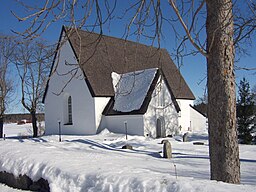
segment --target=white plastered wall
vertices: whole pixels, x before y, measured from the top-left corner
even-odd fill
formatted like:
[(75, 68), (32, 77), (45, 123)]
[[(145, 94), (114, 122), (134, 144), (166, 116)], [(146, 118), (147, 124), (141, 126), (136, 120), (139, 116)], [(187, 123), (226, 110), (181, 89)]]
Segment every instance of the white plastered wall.
[(171, 96), (163, 79), (160, 77), (158, 80), (158, 84), (153, 92), (151, 100), (148, 107), (147, 111), (144, 115), (144, 134), (145, 136), (156, 137), (156, 127), (157, 119), (160, 118), (164, 119), (164, 125), (166, 132), (166, 136), (170, 135), (174, 135), (177, 132), (178, 128), (178, 114), (172, 101)]
[(208, 126), (207, 119), (207, 118), (191, 107), (190, 107), (191, 123), (191, 131), (196, 132), (203, 132), (207, 131)]
[(144, 135), (144, 131), (143, 129), (144, 125), (143, 120), (143, 115), (115, 115), (113, 116), (104, 116), (104, 122), (105, 128), (106, 128), (110, 131), (116, 133), (121, 133), (125, 134), (126, 132), (125, 125), (125, 121), (127, 124), (127, 133), (130, 135), (137, 135), (142, 136)]
[[(58, 122), (59, 120), (61, 122), (61, 126), (62, 134), (96, 134), (95, 104), (95, 102), (91, 95), (86, 83), (82, 72), (80, 68), (77, 69), (77, 73), (75, 74), (76, 70), (73, 69), (78, 67), (76, 58), (70, 45), (67, 40), (61, 47), (55, 61), (53, 71), (56, 67), (56, 72), (52, 74), (48, 85), (48, 89), (45, 100), (45, 114), (46, 134), (59, 134), (58, 127), (59, 129)], [(67, 100), (68, 96), (72, 96), (72, 113), (73, 125), (65, 125), (67, 122)], [(67, 83), (72, 76), (74, 76), (71, 81)], [(67, 65), (66, 63), (70, 64), (72, 65)], [(65, 73), (70, 72), (67, 74)]]
[(191, 120), (190, 109), (190, 105), (194, 104), (193, 103), (193, 100), (183, 99), (177, 99), (177, 101), (180, 107), (181, 111), (180, 110), (178, 121), (179, 119), (179, 128), (182, 133), (190, 131), (192, 131), (191, 128)]
[(95, 110), (96, 126), (97, 132), (103, 131), (101, 130), (104, 129), (106, 125), (105, 126), (105, 122), (102, 114), (103, 111), (110, 99), (110, 97), (96, 97), (94, 98), (95, 106)]

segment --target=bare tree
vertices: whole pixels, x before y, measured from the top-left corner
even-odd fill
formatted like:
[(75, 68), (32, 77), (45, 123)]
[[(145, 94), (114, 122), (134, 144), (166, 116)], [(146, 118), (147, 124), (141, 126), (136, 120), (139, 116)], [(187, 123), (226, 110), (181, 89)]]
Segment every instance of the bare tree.
[(3, 123), (5, 112), (6, 112), (7, 106), (11, 100), (10, 99), (12, 95), (13, 91), (13, 82), (12, 82), (10, 77), (8, 74), (8, 70), (10, 62), (10, 58), (13, 52), (14, 46), (14, 41), (13, 37), (8, 36), (4, 35), (0, 35), (0, 138), (4, 137), (3, 136)]
[[(178, 65), (181, 58), (185, 55), (191, 55), (200, 54), (206, 58), (207, 64), (208, 109), (209, 127), (209, 144), (211, 175), (211, 179), (232, 183), (240, 183), (240, 170), (239, 153), (236, 128), (236, 109), (235, 82), (234, 69), (235, 49), (242, 50), (243, 46), (238, 46), (240, 42), (250, 41), (251, 36), (255, 30), (256, 26), (255, 7), (255, 1), (251, 0), (242, 1), (244, 10), (239, 10), (239, 1), (225, 0), (218, 0), (214, 1), (206, 0), (197, 1), (191, 0), (186, 1), (184, 0), (179, 1), (171, 0), (167, 2), (158, 0), (138, 0), (129, 2), (129, 6), (124, 8), (123, 14), (119, 18), (124, 19), (127, 23), (124, 36), (126, 40), (131, 35), (136, 35), (138, 42), (142, 37), (152, 41), (152, 45), (160, 46), (163, 29), (163, 24), (169, 24), (175, 38), (178, 43), (175, 55), (178, 59)], [(103, 26), (116, 15), (115, 11), (117, 1), (79, 0), (68, 1), (64, 0), (45, 0), (44, 4), (41, 8), (29, 6), (21, 3), (31, 12), (24, 17), (20, 17), (13, 12), (14, 16), (20, 21), (32, 20), (31, 24), (26, 31), (17, 33), (26, 38), (31, 38), (39, 36), (46, 30), (51, 23), (64, 18), (68, 25), (75, 29), (82, 28), (93, 30), (96, 28), (103, 34)]]
[(21, 102), (24, 108), (31, 114), (33, 130), (33, 137), (38, 137), (38, 131), (36, 114), (42, 98), (47, 80), (50, 69), (50, 66), (52, 57), (52, 49), (50, 48), (44, 43), (36, 41), (29, 40), (18, 44), (16, 48), (13, 56), (13, 60), (12, 60), (15, 65), (17, 69), (21, 84)]

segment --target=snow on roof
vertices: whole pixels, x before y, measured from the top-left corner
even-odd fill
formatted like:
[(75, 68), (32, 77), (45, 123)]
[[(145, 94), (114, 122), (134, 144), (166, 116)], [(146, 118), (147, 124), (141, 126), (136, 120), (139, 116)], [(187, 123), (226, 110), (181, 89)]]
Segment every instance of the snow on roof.
[(147, 69), (123, 74), (119, 74), (112, 72), (112, 80), (115, 92), (114, 103), (114, 107), (112, 108), (116, 111), (123, 112), (129, 112), (140, 109), (144, 101), (149, 89), (156, 74), (158, 69), (156, 68), (150, 68), (152, 69)]

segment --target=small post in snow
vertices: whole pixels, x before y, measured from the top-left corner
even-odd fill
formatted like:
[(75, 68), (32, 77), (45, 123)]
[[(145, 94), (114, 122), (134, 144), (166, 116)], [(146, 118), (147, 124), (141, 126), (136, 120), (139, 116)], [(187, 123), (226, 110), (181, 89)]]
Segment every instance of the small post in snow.
[(62, 121), (58, 120), (59, 130), (59, 142), (61, 142), (61, 122)]
[(126, 136), (126, 141), (128, 139), (127, 132), (127, 121), (124, 121), (125, 130)]
[(4, 141), (6, 137), (6, 134), (4, 134)]
[(176, 164), (174, 164), (175, 171), (176, 181), (177, 179), (177, 173)]

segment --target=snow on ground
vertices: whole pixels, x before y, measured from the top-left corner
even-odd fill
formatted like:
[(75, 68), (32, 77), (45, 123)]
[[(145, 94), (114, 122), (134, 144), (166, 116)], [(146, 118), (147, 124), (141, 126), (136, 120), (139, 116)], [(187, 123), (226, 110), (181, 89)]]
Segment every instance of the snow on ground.
[(14, 189), (3, 184), (0, 184), (0, 191), (3, 192), (22, 192), (22, 190)]
[[(137, 136), (128, 136), (127, 142), (124, 135), (114, 134), (105, 130), (98, 135), (90, 136), (62, 136), (62, 142), (58, 142), (58, 135), (46, 136), (39, 138), (31, 138), (25, 139), (22, 137), (10, 137), (5, 140), (0, 140), (0, 171), (5, 171), (13, 173), (16, 175), (25, 174), (34, 180), (41, 178), (47, 179), (50, 184), (51, 191), (125, 191), (173, 191), (177, 192), (200, 191), (206, 191), (210, 192), (221, 191), (230, 191), (234, 192), (243, 191), (249, 192), (256, 191), (256, 174), (255, 170), (256, 162), (256, 146), (252, 146), (240, 145), (240, 150), (242, 181), (242, 185), (235, 185), (209, 180), (209, 170), (208, 143), (206, 134), (195, 134), (189, 136), (190, 142), (181, 142), (182, 137), (169, 138), (173, 148), (173, 158), (169, 160), (161, 158), (161, 153), (162, 148), (161, 139), (154, 139)], [(14, 133), (14, 129), (19, 130), (18, 126), (14, 125), (4, 125), (5, 134)], [(133, 150), (129, 150), (121, 149), (122, 146), (127, 143), (133, 146)], [(196, 141), (204, 142), (206, 145), (192, 145)]]
[(31, 136), (32, 134), (32, 125), (30, 124), (26, 124), (18, 125), (15, 123), (12, 123), (8, 124), (4, 124), (4, 131), (3, 133), (7, 136), (5, 137), (18, 136)]
[[(32, 128), (32, 124), (30, 123), (25, 124), (17, 125), (17, 123), (11, 123), (9, 124), (4, 124), (4, 126), (3, 135), (4, 133), (6, 137), (11, 137), (15, 136), (22, 137), (31, 136), (33, 135)], [(38, 127), (43, 129), (45, 125), (44, 126), (44, 122), (39, 122), (38, 125)], [(39, 132), (41, 131), (40, 129)]]

